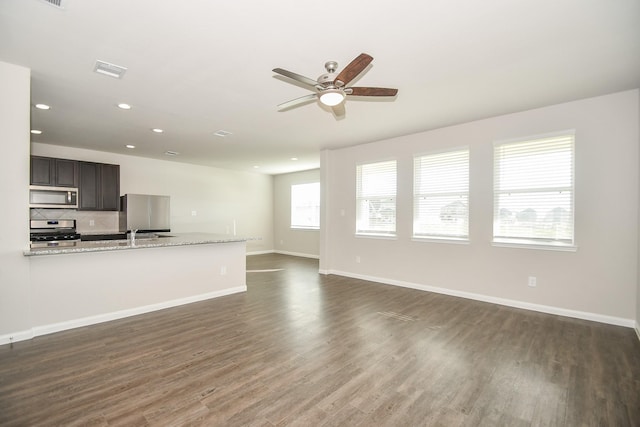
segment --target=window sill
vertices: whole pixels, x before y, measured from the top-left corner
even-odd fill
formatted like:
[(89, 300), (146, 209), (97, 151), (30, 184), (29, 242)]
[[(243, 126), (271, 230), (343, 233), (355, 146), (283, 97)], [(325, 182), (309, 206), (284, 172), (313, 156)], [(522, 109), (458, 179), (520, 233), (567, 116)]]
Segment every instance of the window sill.
[(393, 234), (386, 234), (366, 233), (356, 233), (355, 236), (357, 238), (369, 238), (374, 239), (393, 240), (397, 240), (397, 235)]
[(291, 226), (290, 228), (291, 230), (302, 231), (319, 231), (319, 227), (297, 227)]
[(468, 238), (443, 237), (432, 237), (412, 236), (412, 241), (428, 243), (437, 243), (458, 244), (467, 245), (471, 243)]
[(571, 244), (547, 242), (537, 242), (528, 240), (508, 239), (496, 239), (492, 242), (492, 246), (497, 247), (517, 248), (524, 249), (544, 250), (568, 252), (577, 252), (577, 246)]

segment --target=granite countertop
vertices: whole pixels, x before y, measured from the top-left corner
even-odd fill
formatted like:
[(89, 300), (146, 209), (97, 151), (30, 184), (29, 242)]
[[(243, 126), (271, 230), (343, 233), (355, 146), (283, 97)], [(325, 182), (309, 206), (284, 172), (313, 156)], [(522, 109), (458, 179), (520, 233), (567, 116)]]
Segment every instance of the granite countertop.
[(64, 244), (59, 246), (54, 244), (44, 247), (36, 247), (24, 250), (23, 254), (26, 256), (33, 256), (106, 251), (140, 249), (148, 248), (195, 245), (236, 242), (244, 242), (250, 239), (244, 237), (205, 233), (159, 233), (154, 237), (137, 237), (133, 243), (129, 240), (104, 240), (84, 241), (64, 242)]

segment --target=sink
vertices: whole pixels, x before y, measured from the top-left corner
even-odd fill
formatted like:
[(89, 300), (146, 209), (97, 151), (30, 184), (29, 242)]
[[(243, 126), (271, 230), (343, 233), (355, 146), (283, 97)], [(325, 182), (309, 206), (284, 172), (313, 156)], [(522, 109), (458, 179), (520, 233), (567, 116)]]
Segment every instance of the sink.
[(136, 235), (135, 238), (136, 241), (151, 240), (156, 240), (160, 238), (176, 237), (172, 235), (166, 235), (150, 234), (146, 233), (144, 234)]
[(114, 240), (126, 240), (126, 233), (117, 233), (115, 234), (81, 234), (81, 241), (93, 241)]
[[(125, 233), (117, 233), (113, 234), (81, 234), (81, 241), (98, 241), (121, 240), (128, 240), (128, 235)], [(141, 241), (146, 240), (154, 240), (160, 238), (176, 237), (175, 236), (166, 234), (157, 234), (143, 233), (145, 234), (136, 235), (135, 240)]]

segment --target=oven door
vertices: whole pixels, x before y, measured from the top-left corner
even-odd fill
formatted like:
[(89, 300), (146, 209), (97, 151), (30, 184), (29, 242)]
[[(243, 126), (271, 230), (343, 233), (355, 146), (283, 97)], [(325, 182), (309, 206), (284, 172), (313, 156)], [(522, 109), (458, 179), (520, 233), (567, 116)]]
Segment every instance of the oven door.
[(78, 245), (79, 240), (55, 240), (53, 241), (33, 241), (29, 244), (31, 248), (41, 248), (70, 247), (74, 247)]

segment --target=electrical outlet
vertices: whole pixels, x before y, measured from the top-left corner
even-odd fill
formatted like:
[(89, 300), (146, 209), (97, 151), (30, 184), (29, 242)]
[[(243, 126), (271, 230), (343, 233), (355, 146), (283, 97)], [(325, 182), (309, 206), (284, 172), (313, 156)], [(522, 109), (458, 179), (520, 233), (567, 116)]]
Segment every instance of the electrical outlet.
[(224, 275), (223, 276), (227, 274), (227, 267), (225, 266), (221, 266), (220, 271), (220, 275)]
[(196, 210), (192, 210), (191, 213), (192, 216), (197, 216), (197, 212)]
[(358, 263), (362, 262), (361, 261), (361, 257), (360, 256), (356, 256), (355, 258), (355, 262)]
[(89, 226), (93, 227), (94, 225), (95, 227), (95, 221), (92, 219), (90, 219), (89, 222)]
[(537, 278), (534, 276), (529, 276), (528, 279), (528, 286), (531, 287), (536, 287), (537, 285)]

